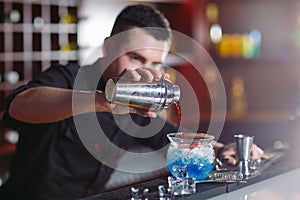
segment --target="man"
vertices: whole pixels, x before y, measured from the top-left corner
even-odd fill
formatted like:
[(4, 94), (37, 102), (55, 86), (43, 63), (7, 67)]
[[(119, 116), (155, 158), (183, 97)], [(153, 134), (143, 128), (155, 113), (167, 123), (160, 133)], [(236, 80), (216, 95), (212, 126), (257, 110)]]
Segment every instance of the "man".
[[(126, 7), (118, 16), (110, 37), (106, 39), (103, 48), (104, 56), (92, 65), (79, 68), (73, 65), (61, 66), (52, 66), (38, 77), (27, 84), (13, 91), (5, 101), (5, 107), (6, 111), (3, 119), (5, 126), (17, 129), (20, 133), (19, 143), (10, 170), (10, 179), (0, 188), (0, 199), (77, 199), (95, 193), (101, 192), (105, 183), (109, 178), (113, 170), (114, 163), (107, 163), (117, 161), (122, 154), (122, 150), (118, 153), (111, 151), (112, 145), (102, 142), (103, 140), (89, 123), (95, 115), (105, 135), (112, 143), (125, 151), (137, 140), (155, 149), (159, 149), (168, 143), (165, 135), (170, 132), (177, 132), (179, 126), (166, 122), (157, 134), (147, 138), (136, 138), (120, 128), (113, 113), (120, 117), (119, 122), (127, 127), (126, 113), (130, 112), (132, 121), (141, 126), (147, 126), (152, 118), (158, 114), (152, 111), (126, 107), (107, 103), (104, 94), (105, 82), (112, 77), (126, 76), (134, 81), (142, 79), (151, 82), (162, 77), (169, 79), (169, 74), (159, 72), (155, 66), (159, 66), (164, 60), (170, 47), (171, 35), (168, 21), (157, 11), (148, 6), (138, 5)], [(100, 162), (98, 158), (92, 155), (98, 155), (97, 151), (109, 155), (110, 159)], [(81, 141), (80, 127), (84, 127), (87, 143)], [(129, 126), (131, 133), (137, 135), (141, 134), (138, 129)], [(141, 27), (158, 27), (163, 31), (157, 31), (153, 28), (147, 29), (137, 29)], [(131, 31), (119, 37), (119, 33), (127, 30)], [(161, 119), (155, 118), (154, 123), (159, 123)]]

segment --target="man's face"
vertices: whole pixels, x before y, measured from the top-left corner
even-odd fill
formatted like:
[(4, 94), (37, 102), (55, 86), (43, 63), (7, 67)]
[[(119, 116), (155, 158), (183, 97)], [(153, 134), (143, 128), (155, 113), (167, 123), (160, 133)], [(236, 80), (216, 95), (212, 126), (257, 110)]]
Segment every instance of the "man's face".
[(157, 40), (142, 29), (131, 29), (129, 33), (127, 40), (117, 46), (119, 44), (114, 44), (113, 52), (109, 49), (107, 50), (107, 54), (111, 53), (117, 58), (112, 62), (103, 75), (105, 82), (109, 78), (114, 77), (118, 77), (124, 71), (129, 69), (134, 70), (140, 67), (152, 67), (159, 66), (163, 62), (167, 55), (169, 49), (169, 45), (167, 41)]

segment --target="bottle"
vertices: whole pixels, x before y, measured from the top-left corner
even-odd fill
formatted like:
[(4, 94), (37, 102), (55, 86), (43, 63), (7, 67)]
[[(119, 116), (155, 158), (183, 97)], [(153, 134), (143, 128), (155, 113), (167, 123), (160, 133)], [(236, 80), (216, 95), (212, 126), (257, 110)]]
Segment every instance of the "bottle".
[(21, 14), (19, 10), (15, 9), (13, 10), (11, 10), (9, 14), (9, 18), (12, 23), (19, 23), (21, 20)]
[(233, 114), (237, 115), (241, 115), (247, 112), (248, 108), (248, 104), (245, 86), (243, 78), (241, 76), (237, 76), (233, 78), (232, 83), (230, 94), (230, 109)]
[(180, 89), (178, 85), (174, 85), (168, 80), (163, 78), (157, 81), (154, 81), (150, 83), (143, 81), (131, 81), (127, 79), (123, 78), (112, 78), (107, 81), (105, 89), (105, 97), (108, 102), (138, 108), (149, 110), (153, 110), (158, 112), (164, 109), (169, 107), (173, 103), (179, 102), (180, 97)]

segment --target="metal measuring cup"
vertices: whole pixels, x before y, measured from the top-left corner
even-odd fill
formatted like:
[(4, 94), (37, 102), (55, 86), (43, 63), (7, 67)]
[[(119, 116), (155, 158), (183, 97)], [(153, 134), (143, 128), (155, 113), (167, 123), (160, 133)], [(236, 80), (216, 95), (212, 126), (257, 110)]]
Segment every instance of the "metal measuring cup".
[(250, 176), (251, 174), (251, 149), (253, 142), (254, 136), (241, 134), (235, 134), (234, 137), (236, 141), (237, 152), (238, 160), (238, 172), (240, 172), (245, 176)]

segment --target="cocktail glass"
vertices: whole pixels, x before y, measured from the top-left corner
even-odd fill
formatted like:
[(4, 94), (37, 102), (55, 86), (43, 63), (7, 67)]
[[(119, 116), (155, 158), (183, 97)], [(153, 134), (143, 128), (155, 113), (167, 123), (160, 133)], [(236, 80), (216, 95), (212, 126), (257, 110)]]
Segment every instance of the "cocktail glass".
[[(198, 180), (203, 180), (207, 178), (209, 174), (214, 168), (214, 163), (215, 155), (212, 143), (214, 136), (208, 134), (202, 133), (183, 133), (171, 133), (167, 135), (167, 136), (171, 143), (168, 149), (167, 156), (167, 165), (169, 170), (173, 177), (173, 183), (175, 183), (181, 187), (181, 191), (176, 191), (176, 193), (181, 194), (186, 194), (193, 193), (193, 190), (186, 190), (186, 188), (190, 186), (184, 186), (185, 183), (191, 183), (191, 179), (195, 181)], [(170, 180), (169, 185), (170, 187)]]

